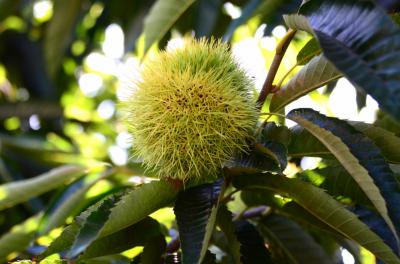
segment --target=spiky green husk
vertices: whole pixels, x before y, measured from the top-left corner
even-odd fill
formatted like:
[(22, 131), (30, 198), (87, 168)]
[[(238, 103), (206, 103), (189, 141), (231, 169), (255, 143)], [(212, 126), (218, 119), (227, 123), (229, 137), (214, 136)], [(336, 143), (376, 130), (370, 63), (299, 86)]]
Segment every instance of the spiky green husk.
[(207, 176), (216, 176), (225, 161), (229, 160), (236, 151), (247, 151), (247, 141), (251, 136), (257, 120), (257, 111), (249, 95), (249, 89), (252, 83), (243, 70), (239, 68), (229, 51), (227, 45), (217, 41), (213, 41), (186, 39), (185, 47), (169, 52), (162, 52), (155, 58), (145, 64), (141, 74), (142, 80), (137, 82), (137, 89), (133, 94), (128, 103), (129, 126), (134, 138), (134, 152), (142, 158), (148, 169), (152, 170), (160, 177), (166, 177), (186, 181), (190, 179), (203, 179)]

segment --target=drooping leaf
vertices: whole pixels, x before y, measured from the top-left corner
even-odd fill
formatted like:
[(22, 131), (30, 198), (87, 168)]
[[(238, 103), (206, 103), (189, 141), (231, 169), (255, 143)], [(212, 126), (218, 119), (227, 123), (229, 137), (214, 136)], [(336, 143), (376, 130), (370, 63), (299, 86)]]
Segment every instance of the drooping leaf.
[(33, 178), (4, 184), (0, 186), (0, 210), (7, 208), (28, 200), (33, 197), (37, 196), (60, 186), (61, 185), (73, 180), (84, 174), (86, 168), (76, 165), (65, 165), (49, 171), (49, 172), (39, 175)]
[(226, 206), (224, 205), (225, 206), (220, 206), (217, 216), (217, 222), (219, 227), (225, 235), (228, 241), (228, 245), (229, 251), (232, 256), (233, 260), (235, 264), (240, 264), (241, 255), (240, 252), (240, 248), (241, 246), (236, 236), (235, 231), (235, 227), (232, 220), (232, 213), (228, 210)]
[(238, 220), (234, 222), (235, 233), (240, 244), (241, 263), (245, 264), (258, 263), (274, 263), (272, 260), (269, 252), (265, 246), (263, 238), (260, 235), (255, 227), (246, 220)]
[(160, 40), (168, 31), (176, 21), (196, 0), (157, 0), (153, 5), (151, 9), (146, 17), (144, 21), (144, 27), (143, 31), (145, 39), (145, 45), (144, 52), (146, 53), (151, 46), (156, 42)]
[[(391, 163), (400, 163), (399, 150), (400, 145), (399, 141), (399, 137), (387, 130), (377, 126), (361, 122), (351, 121), (346, 121), (356, 129), (371, 139), (374, 143), (381, 151), (386, 160)], [(295, 126), (290, 128), (291, 136), (290, 144), (288, 146), (288, 155), (294, 157), (312, 156), (328, 158), (332, 156), (331, 152), (315, 137), (302, 127), (300, 126)]]
[(291, 136), (291, 140), (288, 146), (288, 155), (292, 157), (301, 157), (305, 156), (318, 157), (328, 157), (332, 156), (331, 152), (314, 136), (304, 128), (301, 126), (297, 125), (290, 128)]
[(323, 143), (335, 156), (346, 170), (347, 170), (374, 205), (377, 210), (397, 237), (396, 227), (400, 227), (400, 207), (398, 202), (400, 198), (400, 187), (388, 165), (373, 141), (368, 138), (344, 121), (334, 118), (330, 118), (310, 109), (297, 109), (289, 112), (288, 117), (301, 125), (305, 128)]
[(180, 193), (177, 198), (174, 209), (178, 226), (180, 237), (182, 253), (182, 263), (185, 264), (200, 263), (204, 259), (215, 223), (218, 206), (218, 200), (221, 193), (222, 180), (219, 180), (212, 184), (204, 184), (186, 190)]
[(357, 205), (349, 209), (359, 217), (359, 219), (369, 226), (369, 227), (385, 241), (385, 243), (391, 247), (393, 251), (399, 255), (399, 250), (397, 246), (397, 242), (395, 237), (387, 225), (384, 220), (380, 215), (364, 206)]
[[(360, 204), (368, 205), (372, 205), (371, 202), (356, 182), (346, 170), (342, 166), (338, 165), (336, 166), (329, 166), (321, 169), (307, 170), (302, 173), (308, 180), (321, 188), (327, 191), (331, 196), (341, 198), (350, 198), (354, 202)], [(319, 183), (315, 181), (320, 181)]]
[(98, 208), (90, 213), (81, 226), (72, 246), (65, 255), (66, 258), (70, 259), (74, 258), (84, 251), (93, 241), (97, 239), (106, 222), (110, 216), (111, 210), (120, 199), (120, 195), (116, 195), (108, 198), (104, 200)]
[(37, 215), (27, 219), (22, 223), (14, 226), (11, 230), (4, 234), (0, 238), (0, 261), (3, 263), (7, 263), (6, 258), (11, 254), (16, 252), (20, 252), (27, 248), (34, 238), (36, 230), (38, 226), (41, 215)]
[(357, 87), (363, 89), (380, 103), (380, 105), (394, 117), (398, 119), (400, 115), (400, 81), (398, 77), (400, 73), (400, 29), (383, 10), (370, 1), (346, 0), (334, 0), (332, 1), (310, 1), (303, 5), (300, 11), (301, 15), (287, 16), (285, 20), (289, 27), (307, 31), (317, 37), (325, 56)]
[(316, 56), (318, 56), (322, 52), (318, 42), (314, 37), (307, 42), (299, 52), (296, 58), (296, 64), (299, 65), (303, 65), (307, 64), (310, 60)]
[(291, 102), (308, 93), (328, 83), (341, 77), (341, 73), (336, 70), (335, 66), (331, 63), (322, 55), (318, 55), (310, 60), (292, 79), (273, 95), (270, 105), (270, 111), (275, 112), (282, 108)]
[(349, 121), (350, 124), (369, 138), (374, 141), (375, 145), (381, 150), (382, 154), (388, 162), (393, 163), (400, 163), (400, 138), (393, 133), (387, 130), (367, 123), (359, 122)]
[(44, 42), (44, 47), (47, 69), (51, 77), (55, 77), (55, 76), (69, 45), (73, 39), (75, 23), (76, 24), (80, 14), (83, 0), (61, 0), (55, 2), (54, 9), (54, 14), (48, 24)]
[(159, 223), (150, 217), (146, 217), (146, 218), (135, 224), (112, 234), (101, 238), (94, 241), (85, 251), (79, 258), (81, 260), (100, 257), (101, 256), (116, 254), (137, 246), (143, 246), (149, 241), (153, 238), (160, 235), (161, 231)]
[(377, 256), (388, 263), (400, 263), (400, 259), (396, 256), (390, 248), (384, 243), (382, 239), (369, 229), (369, 227), (359, 220), (356, 215), (345, 209), (342, 205), (327, 194), (322, 190), (309, 184), (296, 179), (290, 179), (283, 176), (270, 174), (258, 174), (242, 176), (233, 176), (233, 183), (236, 188), (243, 189), (265, 189), (272, 190), (286, 196), (290, 197), (294, 200), (309, 212), (320, 220), (346, 237), (353, 240), (370, 251)]
[(324, 250), (312, 237), (312, 236), (296, 223), (288, 218), (278, 215), (272, 214), (259, 221), (258, 226), (260, 230), (265, 236), (271, 240), (271, 247), (278, 247), (278, 250), (283, 252), (285, 256), (290, 260), (289, 263), (319, 263), (334, 264), (333, 260), (328, 256)]

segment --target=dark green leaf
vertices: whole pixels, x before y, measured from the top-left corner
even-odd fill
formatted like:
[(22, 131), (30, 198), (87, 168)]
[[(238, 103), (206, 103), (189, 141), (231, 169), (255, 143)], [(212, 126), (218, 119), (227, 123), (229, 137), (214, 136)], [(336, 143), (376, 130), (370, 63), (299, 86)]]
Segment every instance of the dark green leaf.
[(240, 247), (241, 261), (243, 264), (262, 263), (273, 263), (270, 256), (269, 252), (265, 246), (263, 238), (260, 235), (255, 227), (246, 220), (239, 220), (234, 222), (236, 236), (240, 243)]
[(330, 151), (314, 136), (304, 128), (301, 126), (297, 125), (291, 128), (290, 127), (291, 136), (291, 140), (288, 146), (288, 155), (292, 157), (301, 157), (305, 156), (318, 157), (333, 157)]
[(72, 246), (65, 255), (66, 258), (70, 259), (74, 258), (85, 250), (93, 241), (97, 239), (106, 222), (110, 218), (111, 210), (120, 199), (120, 195), (118, 196), (110, 197), (103, 201), (99, 207), (88, 215), (84, 222), (81, 226)]
[(312, 237), (312, 236), (296, 223), (285, 217), (273, 214), (266, 217), (259, 221), (258, 227), (265, 236), (271, 240), (271, 247), (273, 246), (278, 247), (278, 251), (283, 252), (285, 256), (289, 261), (289, 263), (319, 263), (334, 264), (333, 260), (328, 256), (324, 250)]
[(384, 129), (367, 123), (359, 122), (349, 121), (350, 124), (365, 135), (370, 138), (381, 151), (386, 160), (391, 163), (400, 163), (400, 138), (393, 133)]
[(217, 221), (218, 225), (227, 238), (228, 244), (229, 252), (232, 256), (233, 260), (235, 264), (240, 264), (241, 262), (240, 261), (241, 257), (240, 250), (241, 246), (236, 236), (235, 231), (235, 227), (232, 220), (232, 213), (228, 210), (226, 206), (220, 206), (217, 216)]
[(318, 39), (325, 56), (356, 86), (363, 89), (378, 101), (382, 107), (396, 118), (400, 118), (400, 81), (398, 77), (400, 73), (400, 29), (383, 10), (370, 1), (346, 0), (333, 0), (331, 1), (311, 1), (302, 7), (300, 13), (305, 17), (293, 16), (285, 19), (289, 27), (305, 30), (315, 35)]
[(153, 238), (161, 234), (161, 230), (158, 222), (151, 218), (148, 217), (131, 226), (126, 228), (107, 236), (98, 239), (93, 242), (85, 251), (80, 257), (80, 259), (86, 259), (99, 257), (101, 256), (119, 253), (134, 247), (137, 246), (143, 246), (149, 241)]
[(177, 198), (174, 209), (178, 226), (183, 256), (182, 263), (186, 264), (201, 263), (202, 259), (204, 258), (215, 223), (219, 197), (221, 192), (222, 181), (218, 180), (213, 184), (205, 184), (188, 189), (180, 193)]
[(381, 238), (374, 233), (351, 212), (343, 208), (341, 204), (336, 201), (322, 190), (310, 184), (301, 181), (297, 179), (290, 179), (283, 176), (270, 174), (253, 174), (255, 175), (235, 176), (233, 179), (234, 186), (240, 189), (265, 189), (272, 190), (286, 196), (289, 196), (309, 212), (323, 222), (344, 236), (353, 240), (370, 251), (377, 256), (388, 263), (400, 263), (400, 260), (387, 245), (383, 242)]
[(399, 251), (396, 239), (390, 229), (387, 225), (384, 220), (380, 215), (364, 206), (356, 206), (349, 209), (358, 216), (360, 220), (367, 224), (370, 228), (384, 240), (386, 244), (390, 246), (394, 252), (396, 252), (399, 256)]
[(329, 166), (321, 169), (309, 170), (303, 172), (302, 175), (307, 178), (307, 180), (327, 191), (331, 195), (338, 198), (350, 198), (353, 202), (362, 204), (367, 205), (372, 205), (371, 202), (362, 190), (351, 176), (342, 166), (338, 165), (339, 166)]
[(154, 181), (150, 183), (141, 185), (125, 195), (121, 199), (112, 210), (109, 220), (105, 225), (99, 237), (102, 237), (118, 231), (138, 222), (150, 214), (159, 209), (170, 204), (174, 201), (177, 194), (180, 189), (171, 185), (169, 182), (160, 180), (161, 181)]
[(160, 234), (160, 235), (153, 237), (147, 241), (145, 245), (144, 246), (143, 252), (141, 258), (141, 263), (144, 264), (162, 263), (162, 256), (165, 252), (166, 246), (166, 242), (164, 236)]
[(324, 144), (335, 156), (359, 185), (388, 224), (397, 237), (396, 229), (400, 226), (400, 206), (398, 202), (400, 198), (400, 187), (388, 165), (373, 141), (368, 138), (344, 121), (334, 118), (326, 117), (311, 109), (298, 109), (290, 112), (287, 116), (304, 127)]

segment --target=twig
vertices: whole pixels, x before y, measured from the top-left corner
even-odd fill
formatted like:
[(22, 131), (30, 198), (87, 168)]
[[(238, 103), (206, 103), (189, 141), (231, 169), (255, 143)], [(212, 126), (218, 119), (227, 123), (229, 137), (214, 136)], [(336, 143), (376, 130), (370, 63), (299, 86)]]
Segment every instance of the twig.
[(281, 41), (276, 48), (276, 52), (273, 61), (269, 70), (258, 99), (257, 100), (257, 106), (260, 110), (261, 109), (269, 93), (272, 91), (273, 87), (273, 82), (274, 80), (282, 60), (285, 53), (288, 47), (296, 32), (296, 30), (289, 30), (288, 32)]

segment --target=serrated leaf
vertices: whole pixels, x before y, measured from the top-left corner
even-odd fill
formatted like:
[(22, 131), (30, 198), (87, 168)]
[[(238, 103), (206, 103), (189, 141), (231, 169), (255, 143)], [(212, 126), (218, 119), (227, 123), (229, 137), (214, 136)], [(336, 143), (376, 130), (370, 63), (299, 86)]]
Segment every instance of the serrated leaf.
[(303, 65), (309, 62), (313, 57), (318, 56), (322, 52), (318, 42), (314, 37), (307, 42), (299, 52), (296, 58), (296, 64), (299, 65)]
[(62, 166), (40, 175), (30, 179), (22, 180), (4, 184), (0, 186), (0, 210), (7, 208), (26, 201), (33, 197), (37, 196), (58, 187), (67, 182), (77, 178), (83, 175), (86, 170), (84, 167), (76, 165), (65, 165), (67, 166)]
[(284, 107), (291, 102), (308, 93), (328, 83), (341, 77), (341, 73), (336, 70), (335, 66), (331, 63), (322, 55), (318, 55), (310, 60), (294, 77), (279, 90), (274, 94), (271, 100), (270, 107), (270, 112), (275, 112)]
[(297, 15), (285, 17), (285, 20), (290, 27), (307, 31), (317, 37), (325, 56), (356, 86), (363, 89), (379, 102), (382, 107), (398, 120), (400, 116), (400, 81), (398, 77), (400, 73), (400, 29), (383, 10), (370, 1), (346, 0), (333, 0), (331, 1), (312, 1), (303, 6), (300, 12), (302, 16)]
[(182, 263), (185, 264), (201, 263), (207, 251), (209, 241), (215, 224), (219, 197), (221, 193), (222, 180), (219, 180), (212, 184), (204, 184), (186, 190), (180, 193), (177, 198), (174, 209), (180, 237), (182, 253)]
[(292, 157), (301, 157), (305, 156), (318, 157), (332, 157), (332, 153), (314, 136), (304, 128), (301, 126), (297, 125), (290, 128), (291, 136), (291, 140), (288, 146), (288, 155)]
[(151, 239), (161, 234), (160, 226), (158, 222), (150, 217), (146, 217), (146, 218), (135, 224), (112, 234), (101, 238), (94, 241), (85, 251), (79, 258), (81, 260), (119, 253), (134, 247), (137, 246), (143, 246)]
[(146, 53), (151, 46), (156, 42), (160, 40), (168, 31), (173, 25), (176, 21), (196, 0), (157, 0), (153, 5), (151, 9), (146, 17), (144, 21), (144, 27), (143, 31), (145, 39), (145, 44), (144, 53)]
[(324, 250), (312, 237), (312, 236), (296, 223), (289, 219), (279, 215), (273, 214), (261, 219), (258, 223), (258, 227), (263, 234), (271, 240), (272, 244), (285, 254), (290, 263), (309, 263), (334, 264), (333, 260), (328, 256)]
[(100, 235), (102, 237), (118, 231), (138, 222), (155, 211), (172, 203), (180, 189), (172, 186), (169, 182), (161, 180), (159, 181), (155, 181), (138, 187), (122, 197), (121, 199), (112, 210), (109, 220), (105, 225)]
[(270, 253), (265, 246), (263, 238), (260, 235), (255, 227), (246, 220), (238, 220), (234, 222), (235, 232), (237, 238), (240, 243), (240, 247), (241, 261), (243, 264), (262, 263), (275, 263), (271, 259)]
[(270, 174), (255, 174), (253, 175), (246, 175), (246, 177), (236, 176), (233, 179), (233, 183), (236, 188), (243, 189), (265, 189), (272, 190), (293, 199), (305, 209), (321, 221), (327, 224), (341, 234), (346, 237), (353, 240), (373, 253), (387, 263), (400, 263), (400, 260), (387, 245), (383, 242), (381, 238), (369, 229), (369, 227), (359, 220), (357, 216), (342, 207), (342, 205), (327, 194), (322, 190), (309, 184), (296, 179), (290, 179), (283, 176)]
[(226, 206), (224, 205), (219, 208), (217, 216), (217, 221), (218, 225), (222, 231), (225, 235), (228, 241), (228, 245), (230, 253), (232, 256), (234, 263), (238, 264), (242, 263), (240, 261), (241, 257), (240, 250), (241, 246), (236, 236), (235, 231), (235, 227), (232, 220), (232, 213), (228, 210)]
[(111, 210), (119, 200), (121, 196), (113, 196), (106, 199), (100, 204), (98, 208), (90, 213), (81, 226), (77, 235), (74, 240), (72, 246), (65, 255), (66, 258), (70, 259), (74, 258), (85, 250), (93, 241), (97, 239), (106, 222), (110, 218)]
[(385, 157), (388, 162), (393, 163), (400, 163), (400, 138), (393, 133), (385, 129), (369, 124), (361, 122), (349, 121), (350, 124), (369, 138), (374, 141), (375, 145), (382, 151), (382, 155)]
[[(371, 202), (357, 183), (351, 176), (342, 166), (338, 165), (339, 166), (329, 166), (321, 169), (307, 170), (302, 173), (301, 174), (314, 184), (327, 191), (331, 196), (335, 197), (346, 198), (350, 198), (354, 202), (360, 204), (368, 205), (372, 205)], [(322, 181), (318, 183), (314, 181)]]
[(317, 138), (330, 150), (358, 184), (394, 233), (397, 239), (397, 232), (395, 226), (400, 226), (400, 207), (397, 201), (400, 199), (400, 187), (388, 165), (381, 155), (379, 150), (371, 140), (355, 129), (344, 121), (334, 118), (327, 117), (311, 109), (297, 109), (290, 112), (287, 116), (305, 128)]
[[(153, 182), (140, 186), (124, 195), (112, 210), (108, 220), (105, 224), (99, 235), (99, 238), (105, 237), (124, 229), (140, 221), (156, 210), (165, 206), (173, 202), (178, 192), (178, 188), (173, 188), (170, 183), (163, 181), (153, 181)], [(98, 203), (81, 213), (71, 225), (66, 227), (58, 238), (54, 240), (47, 250), (41, 255), (43, 257), (66, 250), (70, 248), (81, 226), (85, 220), (101, 203)]]
[(396, 239), (382, 217), (380, 215), (364, 206), (357, 205), (349, 209), (358, 216), (360, 220), (366, 224), (377, 234), (384, 240), (386, 244), (390, 246), (394, 252), (396, 252), (399, 256), (399, 250), (397, 247), (397, 243)]

